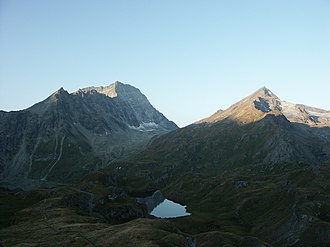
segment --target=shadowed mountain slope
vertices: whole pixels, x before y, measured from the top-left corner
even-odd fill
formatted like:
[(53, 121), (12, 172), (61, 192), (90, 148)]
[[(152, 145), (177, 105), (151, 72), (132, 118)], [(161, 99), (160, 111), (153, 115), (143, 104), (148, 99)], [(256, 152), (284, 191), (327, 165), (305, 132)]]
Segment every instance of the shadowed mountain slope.
[(241, 166), (248, 164), (266, 164), (271, 166), (288, 162), (297, 162), (318, 165), (330, 159), (330, 138), (329, 127), (306, 123), (302, 124), (294, 119), (290, 121), (283, 112), (282, 103), (276, 95), (264, 87), (223, 111), (219, 111), (210, 117), (202, 120), (185, 128), (174, 131), (154, 140), (152, 144), (141, 154), (140, 159), (158, 161), (191, 169), (196, 166), (213, 166), (221, 168), (229, 168)]
[(93, 87), (81, 89), (74, 93), (70, 94), (62, 88), (43, 101), (25, 110), (14, 112), (0, 112), (0, 141), (1, 145), (0, 154), (0, 180), (9, 180), (16, 177), (61, 181), (70, 181), (83, 176), (87, 173), (105, 166), (112, 161), (143, 149), (151, 137), (162, 134), (177, 128), (175, 124), (167, 119), (151, 105), (147, 99), (138, 89), (120, 82), (116, 82), (106, 87)]
[[(284, 110), (283, 102), (267, 88), (262, 88), (251, 95), (223, 111), (219, 111), (210, 117), (184, 128), (173, 131), (153, 140), (145, 150), (130, 161), (115, 163), (102, 172), (103, 180), (116, 177), (114, 185), (124, 187), (132, 193), (141, 193), (158, 189), (162, 190), (167, 198), (178, 201), (187, 206), (192, 215), (186, 218), (172, 220), (180, 230), (193, 236), (197, 241), (197, 246), (215, 246), (219, 243), (230, 243), (234, 246), (268, 246), (264, 241), (274, 246), (284, 247), (291, 246), (328, 246), (330, 239), (327, 235), (330, 229), (328, 209), (330, 204), (329, 192), (330, 128), (315, 122), (301, 121), (295, 117), (287, 118), (289, 110)], [(90, 178), (89, 182), (96, 181)]]

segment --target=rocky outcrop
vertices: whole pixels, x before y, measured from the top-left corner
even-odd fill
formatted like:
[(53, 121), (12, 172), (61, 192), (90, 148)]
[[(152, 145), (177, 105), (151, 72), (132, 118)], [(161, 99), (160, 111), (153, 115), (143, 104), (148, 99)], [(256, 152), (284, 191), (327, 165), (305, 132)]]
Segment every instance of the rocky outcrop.
[(61, 201), (60, 205), (62, 205), (69, 208), (78, 208), (83, 211), (86, 215), (91, 215), (95, 212), (95, 208), (97, 204), (102, 203), (102, 199), (101, 197), (89, 192), (79, 190), (75, 191), (76, 192), (65, 196), (61, 199)]
[(156, 207), (165, 200), (165, 198), (161, 191), (157, 190), (151, 196), (143, 198), (137, 198), (137, 202), (145, 205), (149, 213)]
[(128, 196), (124, 191), (119, 189), (115, 190), (112, 189), (110, 195), (103, 197), (97, 194), (82, 190), (78, 189), (74, 189), (73, 191), (67, 192), (63, 195), (64, 194), (60, 195), (60, 200), (57, 205), (63, 207), (68, 208), (79, 209), (84, 215), (93, 216), (105, 219), (109, 223), (121, 221), (125, 221), (144, 217), (148, 214), (147, 210), (144, 206), (137, 203), (134, 198)]
[(284, 101), (282, 101), (281, 104), (281, 110), (284, 115), (292, 122), (300, 123), (315, 127), (330, 127), (330, 111), (328, 111), (321, 109), (304, 105), (300, 104), (295, 104)]

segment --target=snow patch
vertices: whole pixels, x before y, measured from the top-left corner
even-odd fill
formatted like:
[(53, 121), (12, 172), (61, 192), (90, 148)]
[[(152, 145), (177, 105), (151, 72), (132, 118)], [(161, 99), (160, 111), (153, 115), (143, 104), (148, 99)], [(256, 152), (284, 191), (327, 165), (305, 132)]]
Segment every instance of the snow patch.
[(299, 118), (301, 117), (301, 113), (299, 109), (295, 104), (289, 102), (283, 101), (281, 103), (282, 111), (285, 116), (291, 118), (289, 117)]
[(330, 118), (330, 112), (318, 112), (305, 109), (306, 112), (310, 115), (318, 117), (326, 118)]
[(159, 128), (159, 125), (154, 122), (151, 122), (147, 123), (143, 122), (137, 127), (129, 125), (129, 129), (130, 127), (131, 129), (143, 132), (148, 132), (156, 130)]
[(265, 92), (267, 96), (272, 97), (273, 95), (271, 91), (267, 89), (266, 88)]

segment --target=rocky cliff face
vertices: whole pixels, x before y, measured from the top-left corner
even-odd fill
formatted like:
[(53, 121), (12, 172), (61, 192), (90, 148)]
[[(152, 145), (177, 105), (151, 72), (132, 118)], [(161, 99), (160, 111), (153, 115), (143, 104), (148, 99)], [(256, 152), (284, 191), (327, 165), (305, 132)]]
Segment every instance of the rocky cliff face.
[(163, 134), (177, 128), (175, 124), (167, 119), (151, 105), (145, 96), (137, 88), (118, 82), (116, 82), (106, 87), (93, 87), (81, 89), (74, 93), (70, 94), (62, 88), (55, 92), (45, 100), (25, 110), (14, 112), (0, 112), (0, 180), (8, 180), (19, 177), (47, 180), (70, 181), (82, 176), (87, 173), (105, 166), (114, 160), (118, 159), (142, 149), (153, 136)]
[(313, 127), (330, 127), (330, 111), (328, 111), (321, 109), (304, 105), (300, 104), (295, 104), (284, 101), (281, 101), (281, 109), (282, 113), (286, 116), (289, 121), (299, 123), (306, 124)]
[(145, 205), (149, 213), (161, 203), (166, 199), (160, 190), (156, 190), (151, 196), (142, 198), (137, 198), (137, 202)]
[(178, 128), (174, 123), (169, 121), (158, 111), (151, 105), (146, 96), (141, 93), (140, 90), (132, 86), (123, 84), (119, 82), (115, 82), (107, 87), (92, 87), (81, 89), (74, 93), (73, 95), (80, 97), (89, 105), (91, 105), (97, 108), (108, 116), (111, 114), (111, 117), (116, 119), (116, 120), (126, 124), (129, 128), (143, 132), (156, 131), (164, 132)]

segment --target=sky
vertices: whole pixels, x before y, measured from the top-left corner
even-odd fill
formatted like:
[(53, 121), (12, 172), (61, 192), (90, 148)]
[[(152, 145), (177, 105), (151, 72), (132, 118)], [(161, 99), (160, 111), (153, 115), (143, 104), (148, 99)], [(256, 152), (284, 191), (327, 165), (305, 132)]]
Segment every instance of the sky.
[(330, 0), (169, 0), (163, 1), (141, 0), (28, 0), (0, 0), (0, 109), (8, 111), (24, 109), (46, 98), (61, 87), (70, 92), (89, 86), (106, 86), (117, 80), (132, 85), (140, 89), (147, 97), (155, 108), (181, 127), (208, 116), (217, 110), (226, 108), (263, 86), (267, 87), (281, 99), (291, 102), (304, 104), (330, 110)]

